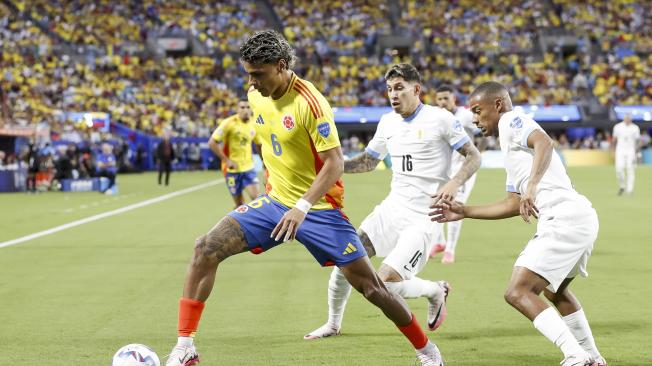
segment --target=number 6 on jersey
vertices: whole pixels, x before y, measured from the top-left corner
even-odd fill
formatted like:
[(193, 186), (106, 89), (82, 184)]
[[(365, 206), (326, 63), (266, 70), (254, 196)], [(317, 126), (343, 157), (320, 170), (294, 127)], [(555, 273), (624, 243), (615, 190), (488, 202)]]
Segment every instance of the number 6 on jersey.
[(282, 153), (282, 149), (281, 145), (278, 141), (277, 136), (276, 134), (271, 134), (271, 141), (273, 149), (273, 151), (276, 156), (280, 156)]

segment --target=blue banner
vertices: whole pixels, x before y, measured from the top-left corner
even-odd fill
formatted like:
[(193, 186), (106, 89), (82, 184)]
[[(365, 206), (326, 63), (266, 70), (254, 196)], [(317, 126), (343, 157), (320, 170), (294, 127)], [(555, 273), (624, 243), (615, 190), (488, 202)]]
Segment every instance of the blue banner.
[[(522, 105), (520, 106), (515, 106), (515, 110), (520, 110), (529, 115), (538, 122), (579, 122), (582, 118), (579, 108), (575, 105), (553, 105), (549, 106), (529, 105)], [(378, 123), (382, 115), (392, 111), (392, 107), (333, 107), (335, 123)]]
[(619, 121), (623, 120), (625, 115), (628, 113), (630, 113), (634, 122), (647, 122), (652, 121), (652, 106), (642, 105), (619, 105), (614, 107), (614, 111), (616, 115), (616, 117)]

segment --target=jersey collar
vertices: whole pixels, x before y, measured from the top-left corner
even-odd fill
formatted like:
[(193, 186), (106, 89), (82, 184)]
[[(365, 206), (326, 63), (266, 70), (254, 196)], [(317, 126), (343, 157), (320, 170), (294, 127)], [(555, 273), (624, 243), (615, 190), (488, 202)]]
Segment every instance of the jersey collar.
[(423, 107), (424, 103), (420, 103), (418, 107), (416, 109), (411, 115), (406, 118), (403, 119), (404, 122), (408, 123), (412, 121), (420, 111)]

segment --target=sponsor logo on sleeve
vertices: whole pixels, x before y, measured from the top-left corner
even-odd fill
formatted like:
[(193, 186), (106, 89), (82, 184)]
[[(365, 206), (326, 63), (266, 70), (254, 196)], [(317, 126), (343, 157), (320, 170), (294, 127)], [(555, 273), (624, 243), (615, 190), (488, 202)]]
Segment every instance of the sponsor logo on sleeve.
[(245, 205), (242, 205), (237, 208), (234, 210), (238, 213), (246, 213), (248, 211), (249, 207)]
[(324, 122), (322, 123), (321, 123), (317, 126), (319, 134), (323, 137), (326, 138), (330, 135), (330, 126), (328, 122)]

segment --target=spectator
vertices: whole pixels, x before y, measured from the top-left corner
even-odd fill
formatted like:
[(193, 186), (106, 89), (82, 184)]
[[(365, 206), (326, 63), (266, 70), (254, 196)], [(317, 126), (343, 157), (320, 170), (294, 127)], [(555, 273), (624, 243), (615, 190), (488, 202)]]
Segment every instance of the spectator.
[(112, 152), (112, 146), (107, 143), (102, 144), (102, 149), (101, 153), (97, 157), (97, 165), (96, 172), (97, 176), (101, 177), (105, 177), (109, 179), (109, 186), (100, 192), (108, 195), (113, 194), (112, 190), (115, 184), (117, 171), (117, 163), (115, 155)]
[(156, 154), (159, 166), (158, 183), (160, 186), (162, 183), (162, 176), (165, 172), (165, 186), (169, 186), (169, 179), (171, 170), (171, 166), (172, 162), (175, 158), (175, 152), (173, 147), (170, 141), (170, 133), (169, 131), (164, 134), (163, 140), (157, 145)]
[(34, 142), (31, 140), (27, 147), (22, 154), (22, 158), (28, 167), (27, 171), (26, 184), (27, 191), (32, 193), (36, 193), (36, 175), (39, 170), (39, 160), (36, 147), (34, 146)]
[(196, 143), (191, 143), (188, 147), (187, 153), (188, 159), (188, 164), (190, 168), (190, 170), (194, 170), (199, 169), (199, 168), (201, 161), (201, 151), (199, 145)]
[(640, 140), (641, 142), (641, 148), (647, 148), (651, 147), (650, 142), (651, 144), (651, 137), (647, 130), (644, 130), (641, 134)]

